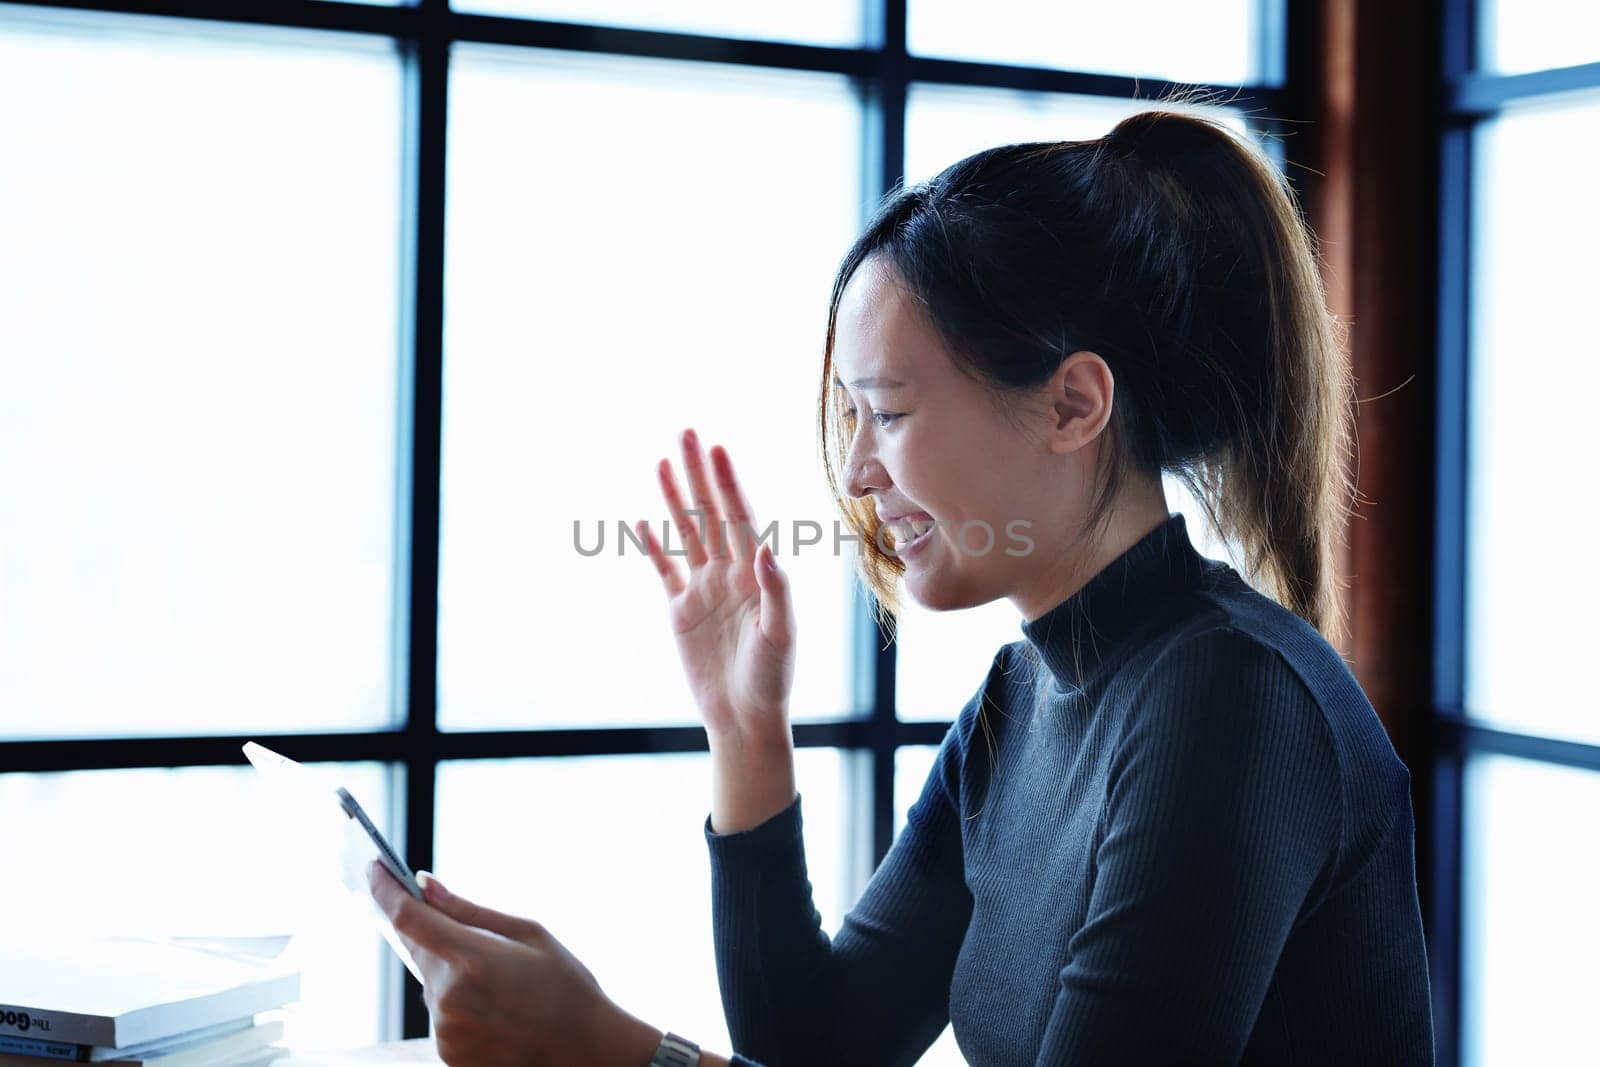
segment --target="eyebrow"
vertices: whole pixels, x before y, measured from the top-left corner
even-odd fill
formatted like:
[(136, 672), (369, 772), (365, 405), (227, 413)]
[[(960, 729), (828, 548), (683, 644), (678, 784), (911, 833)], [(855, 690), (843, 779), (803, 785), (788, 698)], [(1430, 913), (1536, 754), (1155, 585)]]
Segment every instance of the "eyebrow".
[[(904, 382), (890, 378), (878, 376), (870, 376), (855, 379), (849, 384), (853, 387), (858, 389), (867, 388), (901, 388), (905, 386)], [(841, 385), (845, 384), (835, 374), (834, 384)]]

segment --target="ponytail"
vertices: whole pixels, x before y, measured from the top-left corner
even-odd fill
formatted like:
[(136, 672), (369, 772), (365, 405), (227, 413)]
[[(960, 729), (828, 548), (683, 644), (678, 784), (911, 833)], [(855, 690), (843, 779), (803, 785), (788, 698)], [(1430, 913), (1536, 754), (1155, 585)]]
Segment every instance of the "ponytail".
[(1254, 288), (1254, 300), (1218, 299), (1208, 308), (1215, 320), (1209, 334), (1232, 350), (1236, 366), (1218, 376), (1232, 410), (1216, 440), (1196, 454), (1164, 456), (1165, 463), (1190, 488), (1221, 535), (1238, 546), (1249, 578), (1263, 591), (1310, 622), (1333, 643), (1343, 637), (1344, 623), (1336, 576), (1337, 542), (1350, 513), (1353, 488), (1348, 463), (1353, 445), (1352, 382), (1341, 329), (1328, 310), (1313, 239), (1293, 195), (1275, 165), (1215, 121), (1170, 112), (1148, 111), (1121, 121), (1108, 136), (1143, 173), (1149, 192), (1171, 212), (1178, 240), (1225, 233), (1209, 262), (1199, 255), (1193, 284)]
[(898, 613), (895, 583), (904, 563), (878, 550), (876, 518), (870, 507), (839, 492), (836, 455), (843, 455), (830, 389), (835, 318), (845, 284), (867, 255), (882, 255), (923, 304), (957, 362), (1002, 395), (1025, 393), (1044, 383), (1067, 354), (1087, 348), (1105, 358), (1118, 386), (1088, 527), (1106, 520), (1126, 475), (1171, 473), (1189, 488), (1219, 533), (1236, 547), (1248, 581), (1339, 644), (1345, 624), (1336, 576), (1337, 545), (1352, 507), (1353, 387), (1340, 325), (1327, 309), (1315, 243), (1289, 187), (1266, 156), (1215, 119), (1157, 108), (1126, 117), (1101, 139), (1002, 145), (968, 156), (928, 181), (887, 198), (849, 252), (835, 280), (825, 350), (820, 426), (828, 479), (842, 512), (864, 533), (863, 577), (883, 605)]

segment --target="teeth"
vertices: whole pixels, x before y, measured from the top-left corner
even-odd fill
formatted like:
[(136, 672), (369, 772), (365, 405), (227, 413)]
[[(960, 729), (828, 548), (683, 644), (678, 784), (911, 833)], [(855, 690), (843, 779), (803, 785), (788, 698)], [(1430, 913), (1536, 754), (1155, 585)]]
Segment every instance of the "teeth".
[(897, 530), (904, 531), (902, 542), (908, 544), (925, 534), (935, 526), (933, 519), (899, 520), (895, 524)]

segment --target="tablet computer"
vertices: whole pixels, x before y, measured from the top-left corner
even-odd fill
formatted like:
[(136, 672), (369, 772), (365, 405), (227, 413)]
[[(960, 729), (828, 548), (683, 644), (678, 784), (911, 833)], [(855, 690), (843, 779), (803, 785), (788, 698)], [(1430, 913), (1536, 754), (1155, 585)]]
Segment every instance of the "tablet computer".
[(344, 888), (364, 900), (381, 933), (411, 973), (421, 982), (420, 971), (372, 895), (366, 872), (372, 860), (377, 859), (413, 897), (425, 899), (412, 871), (375, 825), (353, 795), (342, 786), (329, 790), (300, 764), (256, 742), (245, 743), (243, 751), (273, 795), (274, 806), (295, 824), (298, 835), (309, 841), (312, 851), (324, 853), (319, 861), (335, 865)]

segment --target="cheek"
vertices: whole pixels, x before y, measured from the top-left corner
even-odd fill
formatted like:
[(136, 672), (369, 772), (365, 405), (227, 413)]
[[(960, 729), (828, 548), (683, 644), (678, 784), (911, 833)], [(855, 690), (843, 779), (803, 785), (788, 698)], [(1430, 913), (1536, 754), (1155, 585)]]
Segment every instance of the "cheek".
[(941, 435), (907, 427), (884, 447), (880, 455), (894, 483), (907, 501), (936, 514), (940, 513), (940, 506), (949, 504), (959, 482), (959, 472), (952, 469)]
[(952, 537), (956, 525), (981, 512), (983, 507), (981, 478), (974, 482), (970, 461), (938, 434), (927, 434), (920, 440), (907, 439), (897, 443), (898, 451), (888, 468), (901, 497), (907, 502), (949, 524), (941, 529), (941, 536)]
[(907, 495), (935, 515), (953, 524), (945, 530), (946, 537), (956, 537), (959, 524), (970, 523), (974, 526), (969, 535), (975, 544), (982, 543), (985, 523), (996, 539), (1004, 539), (1006, 524), (1030, 511), (1036, 490), (1030, 490), (1016, 467), (1018, 458), (1014, 451), (997, 451), (989, 441), (968, 439), (963, 441), (944, 441), (930, 448), (926, 462), (915, 463), (923, 495), (915, 495), (908, 486)]

